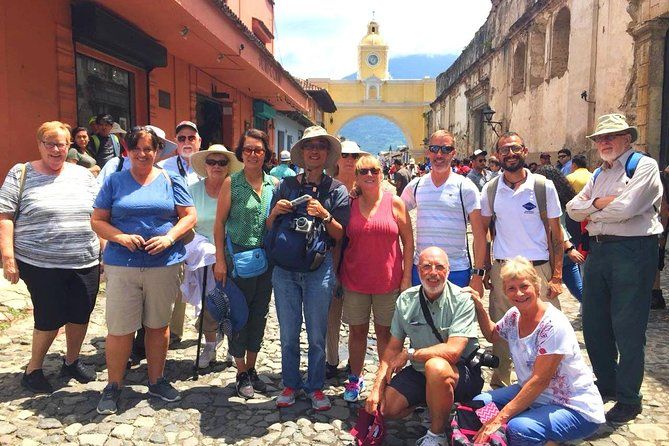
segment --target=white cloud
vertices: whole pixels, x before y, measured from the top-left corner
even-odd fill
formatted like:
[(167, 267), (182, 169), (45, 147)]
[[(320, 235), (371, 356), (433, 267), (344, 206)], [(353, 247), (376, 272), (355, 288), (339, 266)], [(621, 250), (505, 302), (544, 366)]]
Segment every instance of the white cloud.
[(357, 46), (366, 32), (373, 10), (382, 35), (389, 46), (391, 57), (414, 54), (459, 54), (484, 22), (490, 10), (490, 0), (415, 0), (406, 2), (395, 0), (277, 0), (275, 6), (275, 56), (287, 70), (296, 76), (306, 78), (321, 77), (340, 78), (357, 70)]

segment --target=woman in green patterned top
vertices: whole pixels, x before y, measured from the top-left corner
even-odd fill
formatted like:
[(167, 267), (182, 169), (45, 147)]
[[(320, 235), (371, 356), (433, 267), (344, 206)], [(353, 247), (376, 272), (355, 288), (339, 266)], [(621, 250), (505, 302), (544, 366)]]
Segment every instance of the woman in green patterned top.
[[(219, 194), (214, 232), (216, 250), (215, 279), (224, 283), (228, 277), (228, 271), (232, 271), (231, 253), (225, 253), (227, 235), (235, 253), (261, 247), (265, 230), (265, 225), (274, 187), (278, 180), (263, 172), (263, 164), (269, 160), (272, 154), (266, 133), (256, 129), (250, 129), (243, 134), (235, 150), (236, 158), (244, 163), (244, 169), (226, 178)], [(247, 324), (234, 339), (229, 339), (229, 351), (235, 359), (237, 370), (236, 385), (237, 393), (244, 398), (252, 398), (255, 391), (263, 392), (267, 385), (258, 377), (255, 366), (257, 356), (262, 344), (271, 294), (271, 281), (272, 271), (270, 266), (267, 271), (258, 276), (250, 278), (230, 277), (245, 295), (249, 310), (249, 314)]]

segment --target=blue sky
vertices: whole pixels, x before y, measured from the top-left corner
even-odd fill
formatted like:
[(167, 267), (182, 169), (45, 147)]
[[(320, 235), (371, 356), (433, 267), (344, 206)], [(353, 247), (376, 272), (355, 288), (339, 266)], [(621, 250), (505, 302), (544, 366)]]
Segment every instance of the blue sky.
[(275, 56), (284, 67), (295, 76), (305, 78), (324, 77), (341, 78), (357, 70), (357, 46), (367, 30), (367, 23), (371, 20), (373, 11), (382, 35), (390, 47), (391, 57), (415, 54), (459, 54), (484, 22), (490, 10), (491, 0), (416, 0), (410, 1), (386, 0), (275, 0)]

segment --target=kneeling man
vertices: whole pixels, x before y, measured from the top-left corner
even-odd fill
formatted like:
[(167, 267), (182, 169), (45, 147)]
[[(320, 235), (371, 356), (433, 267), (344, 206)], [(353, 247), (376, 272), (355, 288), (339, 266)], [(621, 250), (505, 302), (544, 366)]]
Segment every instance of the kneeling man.
[[(418, 267), (421, 285), (407, 289), (398, 298), (391, 326), (391, 339), (381, 359), (376, 380), (366, 403), (366, 410), (372, 414), (378, 407), (386, 418), (403, 418), (412, 412), (416, 406), (427, 404), (430, 412), (431, 424), (426, 436), (416, 443), (424, 446), (433, 445), (446, 445), (445, 428), (453, 401), (467, 401), (476, 396), (483, 386), (480, 367), (469, 367), (466, 360), (478, 347), (475, 309), (469, 294), (447, 281), (449, 270), (448, 256), (441, 248), (430, 247), (420, 253)], [(410, 349), (403, 349), (404, 341), (408, 335), (410, 342)], [(412, 363), (405, 367), (407, 360)]]

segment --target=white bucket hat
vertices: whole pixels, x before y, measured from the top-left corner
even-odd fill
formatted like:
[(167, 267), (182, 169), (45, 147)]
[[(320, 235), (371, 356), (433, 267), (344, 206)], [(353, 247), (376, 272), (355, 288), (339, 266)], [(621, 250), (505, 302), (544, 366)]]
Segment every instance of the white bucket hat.
[(151, 125), (147, 125), (144, 127), (151, 129), (161, 141), (163, 144), (163, 149), (159, 155), (161, 160), (171, 156), (176, 151), (177, 145), (172, 141), (166, 139), (166, 133), (161, 128)]
[(293, 145), (290, 151), (292, 163), (300, 167), (304, 168), (303, 144), (309, 140), (317, 138), (323, 138), (327, 140), (330, 146), (324, 168), (329, 170), (334, 168), (338, 159), (340, 158), (342, 147), (341, 142), (336, 137), (329, 135), (323, 127), (319, 126), (312, 126), (305, 129), (305, 130), (302, 138)]
[(615, 113), (617, 114), (611, 114), (603, 115), (598, 118), (597, 125), (593, 134), (587, 136), (588, 139), (594, 140), (597, 136), (609, 134), (622, 133), (629, 133), (631, 136), (631, 142), (635, 142), (638, 137), (638, 129), (633, 126), (629, 126), (624, 115)]
[(243, 169), (243, 164), (237, 160), (236, 155), (221, 144), (213, 144), (208, 149), (199, 151), (191, 155), (190, 162), (193, 169), (199, 176), (205, 178), (207, 177), (206, 162), (207, 157), (212, 154), (222, 154), (226, 156), (228, 160), (228, 174), (230, 175)]
[(369, 155), (369, 153), (361, 150), (359, 146), (356, 142), (349, 140), (345, 140), (341, 142), (341, 153), (352, 154)]
[(280, 153), (280, 162), (289, 162), (291, 158), (291, 156), (290, 152), (286, 150), (282, 150)]

